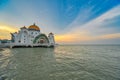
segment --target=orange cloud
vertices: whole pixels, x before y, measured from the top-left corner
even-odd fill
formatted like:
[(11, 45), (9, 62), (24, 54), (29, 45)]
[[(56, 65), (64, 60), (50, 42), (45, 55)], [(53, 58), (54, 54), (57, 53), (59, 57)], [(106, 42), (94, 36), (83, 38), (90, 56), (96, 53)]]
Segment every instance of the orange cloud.
[(120, 33), (116, 33), (114, 34), (110, 34), (99, 36), (98, 39), (109, 39), (120, 38)]
[(85, 32), (82, 32), (78, 33), (69, 33), (61, 35), (56, 35), (55, 38), (56, 42), (59, 42), (62, 43), (60, 42), (65, 43), (75, 42), (86, 41), (90, 40), (90, 36)]
[(9, 26), (10, 25), (0, 24), (0, 39), (10, 39), (11, 38), (10, 33), (15, 32), (19, 29), (18, 28)]
[(68, 34), (60, 35), (56, 35), (55, 38), (56, 42), (61, 43), (68, 43), (81, 42), (92, 41), (96, 40), (100, 40), (109, 39), (120, 38), (120, 33), (116, 33), (114, 34), (109, 34), (97, 36), (93, 36), (86, 34)]

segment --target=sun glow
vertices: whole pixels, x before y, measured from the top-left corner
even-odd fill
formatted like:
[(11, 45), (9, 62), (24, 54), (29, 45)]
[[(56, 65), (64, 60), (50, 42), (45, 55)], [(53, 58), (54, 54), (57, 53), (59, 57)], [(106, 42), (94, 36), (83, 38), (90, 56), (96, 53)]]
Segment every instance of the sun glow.
[(66, 43), (79, 42), (92, 41), (100, 40), (111, 39), (120, 38), (120, 33), (117, 33), (113, 34), (108, 34), (106, 35), (94, 36), (87, 35), (83, 34), (85, 35), (81, 34), (82, 35), (78, 34), (79, 35), (72, 34), (58, 35), (55, 36), (56, 43), (57, 42), (62, 43)]
[(10, 25), (6, 25), (0, 24), (0, 39), (10, 39), (11, 37), (10, 38), (10, 33), (18, 31), (18, 28), (9, 26)]

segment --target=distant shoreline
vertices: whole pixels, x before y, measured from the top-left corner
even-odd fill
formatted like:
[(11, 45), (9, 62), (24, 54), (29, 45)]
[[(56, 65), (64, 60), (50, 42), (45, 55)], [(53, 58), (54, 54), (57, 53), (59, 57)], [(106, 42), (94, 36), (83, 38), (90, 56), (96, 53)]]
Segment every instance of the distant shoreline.
[(59, 45), (63, 46), (61, 45), (65, 46), (63, 45), (70, 46), (120, 46), (120, 44), (57, 44)]

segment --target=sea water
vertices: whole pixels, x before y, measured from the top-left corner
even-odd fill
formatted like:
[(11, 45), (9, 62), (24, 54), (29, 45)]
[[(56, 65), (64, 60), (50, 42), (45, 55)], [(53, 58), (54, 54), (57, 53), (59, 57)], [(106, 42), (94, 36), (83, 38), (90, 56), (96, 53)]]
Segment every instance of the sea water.
[(66, 45), (62, 46), (58, 46), (54, 48), (12, 48), (14, 49), (4, 48), (4, 49), (0, 51), (0, 80), (120, 80), (120, 46), (114, 45)]

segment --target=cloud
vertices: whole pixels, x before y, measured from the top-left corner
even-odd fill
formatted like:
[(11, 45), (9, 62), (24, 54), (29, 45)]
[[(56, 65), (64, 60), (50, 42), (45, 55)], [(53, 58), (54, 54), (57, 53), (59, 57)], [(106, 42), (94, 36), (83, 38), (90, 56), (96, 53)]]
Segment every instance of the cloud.
[(4, 24), (0, 24), (0, 39), (10, 39), (10, 33), (18, 31), (18, 28), (14, 27), (12, 27), (9, 25)]
[(120, 38), (120, 32), (116, 32), (117, 29), (113, 26), (115, 25), (111, 26), (110, 25), (106, 27), (107, 26), (103, 24), (111, 24), (106, 22), (108, 21), (105, 20), (113, 19), (117, 16), (120, 15), (120, 6), (118, 6), (114, 8), (107, 12), (95, 19), (81, 26), (82, 25), (78, 26), (73, 26), (73, 28), (68, 29), (69, 31), (66, 30), (67, 33), (60, 35), (57, 36), (56, 39), (58, 42), (66, 42), (70, 43), (72, 42), (77, 43), (81, 42), (94, 41), (107, 39), (109, 41), (111, 39), (115, 39)]
[(103, 24), (107, 23), (105, 21), (113, 18), (119, 15), (120, 15), (120, 9), (119, 11), (120, 7), (120, 6), (118, 6), (114, 8), (107, 12), (95, 19), (81, 26), (77, 26), (73, 28), (76, 30), (77, 29), (82, 30), (80, 29), (85, 30), (87, 30), (92, 31), (90, 30), (98, 29), (99, 26), (100, 28), (102, 24), (103, 27)]
[(99, 36), (95, 39), (111, 39), (116, 38), (120, 38), (120, 33), (117, 33), (113, 34), (108, 34)]
[(111, 39), (115, 39), (116, 37), (116, 39), (120, 38), (120, 33), (117, 33), (113, 34), (109, 34), (97, 36), (91, 36), (87, 34), (88, 35), (77, 34), (73, 34), (69, 35), (71, 34), (60, 35), (56, 35), (55, 39), (56, 39), (57, 42), (62, 43), (74, 43), (85, 42), (90, 41), (103, 40), (107, 39), (107, 40)]

